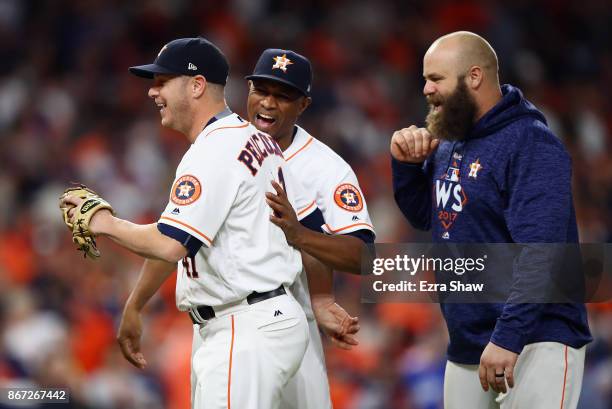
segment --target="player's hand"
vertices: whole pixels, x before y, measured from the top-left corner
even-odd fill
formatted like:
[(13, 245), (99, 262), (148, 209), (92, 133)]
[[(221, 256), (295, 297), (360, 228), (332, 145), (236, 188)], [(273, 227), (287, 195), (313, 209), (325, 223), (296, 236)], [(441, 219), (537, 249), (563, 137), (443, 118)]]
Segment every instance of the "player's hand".
[(126, 305), (122, 315), (117, 335), (117, 339), (123, 355), (131, 364), (140, 369), (144, 369), (146, 367), (147, 363), (140, 349), (140, 343), (142, 332), (142, 325), (140, 312), (136, 309)]
[(282, 187), (276, 182), (272, 180), (272, 185), (276, 192), (276, 194), (269, 192), (266, 193), (266, 203), (273, 209), (274, 213), (270, 217), (270, 221), (282, 229), (285, 235), (287, 242), (291, 245), (296, 246), (304, 228), (298, 220), (295, 211), (289, 201), (286, 193)]
[(314, 314), (318, 324), (321, 328), (330, 338), (333, 344), (341, 349), (350, 350), (354, 346), (358, 345), (358, 342), (354, 336), (360, 329), (358, 317), (352, 317), (340, 306), (335, 301), (332, 295), (314, 295), (311, 300)]
[(392, 157), (401, 162), (414, 163), (422, 163), (428, 158), (430, 154), (436, 150), (439, 144), (439, 139), (433, 137), (427, 129), (423, 128), (418, 128), (413, 125), (411, 126), (394, 132), (391, 139), (390, 150)]
[[(489, 341), (481, 356), (479, 368), (479, 376), (482, 387), (485, 392), (491, 387), (493, 391), (507, 393), (506, 382), (510, 388), (514, 387), (514, 368), (518, 358), (518, 354), (500, 347), (490, 342)], [(499, 375), (503, 374), (503, 376), (495, 376)]]
[[(90, 232), (97, 235), (102, 231), (101, 227), (105, 220), (112, 216), (112, 212), (107, 209), (101, 209), (91, 216), (88, 226)], [(80, 197), (73, 195), (69, 194), (62, 197), (60, 201), (60, 207), (68, 207), (68, 217), (70, 222), (73, 223), (75, 222), (75, 210), (80, 204), (86, 200)]]

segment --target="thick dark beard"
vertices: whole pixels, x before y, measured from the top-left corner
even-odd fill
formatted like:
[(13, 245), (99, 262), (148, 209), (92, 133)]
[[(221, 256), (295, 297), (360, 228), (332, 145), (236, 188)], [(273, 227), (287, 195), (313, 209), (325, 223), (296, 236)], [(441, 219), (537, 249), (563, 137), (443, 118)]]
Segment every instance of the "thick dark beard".
[(476, 100), (470, 94), (464, 81), (465, 76), (461, 76), (453, 93), (443, 100), (442, 110), (438, 113), (434, 112), (434, 106), (428, 97), (428, 102), (430, 102), (430, 109), (426, 119), (426, 126), (430, 133), (435, 137), (450, 141), (457, 141), (464, 140), (472, 128), (477, 110)]

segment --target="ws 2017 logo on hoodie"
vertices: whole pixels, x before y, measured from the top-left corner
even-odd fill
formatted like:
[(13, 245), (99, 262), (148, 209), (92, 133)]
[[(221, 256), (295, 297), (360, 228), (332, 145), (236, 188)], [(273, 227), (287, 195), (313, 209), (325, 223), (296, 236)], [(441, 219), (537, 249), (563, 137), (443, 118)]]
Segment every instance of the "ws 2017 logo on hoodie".
[(450, 231), (457, 218), (463, 210), (468, 201), (465, 191), (460, 183), (461, 178), (460, 173), (461, 163), (463, 155), (455, 151), (452, 156), (452, 161), (445, 174), (435, 181), (433, 188), (435, 205), (436, 206), (437, 218), (444, 231), (441, 236), (444, 239), (450, 239)]

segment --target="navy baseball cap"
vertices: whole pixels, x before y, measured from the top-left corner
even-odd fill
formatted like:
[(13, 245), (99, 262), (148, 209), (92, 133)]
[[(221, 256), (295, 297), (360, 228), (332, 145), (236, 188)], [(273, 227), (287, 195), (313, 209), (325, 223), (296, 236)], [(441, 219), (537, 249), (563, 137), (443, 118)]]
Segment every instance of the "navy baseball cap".
[(130, 67), (128, 71), (137, 76), (147, 78), (153, 78), (155, 74), (169, 74), (193, 76), (198, 75), (204, 76), (208, 82), (225, 85), (227, 80), (229, 69), (229, 65), (226, 58), (219, 48), (209, 41), (201, 37), (195, 38), (183, 38), (174, 40), (162, 47), (155, 60), (152, 64)]
[(254, 69), (253, 74), (245, 77), (246, 80), (265, 79), (276, 81), (290, 86), (296, 89), (306, 96), (310, 96), (312, 77), (311, 63), (307, 58), (291, 50), (275, 49), (266, 49), (260, 57)]

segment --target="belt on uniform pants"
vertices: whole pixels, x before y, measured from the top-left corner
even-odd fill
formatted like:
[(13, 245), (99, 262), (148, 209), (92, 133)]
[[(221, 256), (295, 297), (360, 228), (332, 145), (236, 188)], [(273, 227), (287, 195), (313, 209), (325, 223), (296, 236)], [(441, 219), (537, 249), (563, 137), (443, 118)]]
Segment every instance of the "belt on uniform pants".
[[(253, 304), (275, 297), (286, 294), (286, 291), (283, 284), (276, 289), (270, 291), (264, 292), (253, 292), (247, 296), (246, 300), (249, 305)], [(214, 308), (210, 306), (202, 305), (194, 308), (195, 312), (190, 310), (189, 315), (191, 319), (194, 324), (200, 323), (201, 320), (208, 320), (215, 317), (215, 313)], [(199, 317), (195, 316), (196, 312)]]

